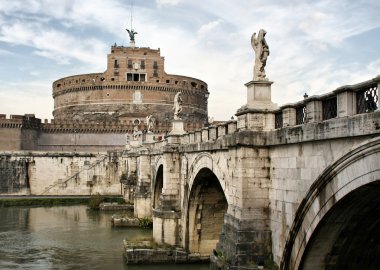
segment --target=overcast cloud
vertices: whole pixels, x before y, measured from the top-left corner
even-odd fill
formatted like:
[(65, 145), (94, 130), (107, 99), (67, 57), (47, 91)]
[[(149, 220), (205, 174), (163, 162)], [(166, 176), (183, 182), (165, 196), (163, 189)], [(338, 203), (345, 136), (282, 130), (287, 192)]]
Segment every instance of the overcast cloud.
[[(196, 77), (208, 83), (210, 92), (209, 103), (209, 115), (219, 120), (229, 119), (246, 101), (246, 89), (244, 84), (252, 79), (254, 53), (250, 43), (251, 34), (263, 28), (268, 32), (266, 36), (270, 51), (266, 69), (267, 76), (272, 82), (272, 100), (280, 105), (301, 100), (306, 91), (309, 95), (326, 93), (346, 84), (354, 84), (380, 75), (380, 20), (378, 15), (380, 2), (375, 0), (359, 1), (337, 0), (309, 1), (241, 0), (235, 1), (219, 0), (199, 1), (181, 0), (154, 0), (148, 1), (134, 1), (133, 16), (133, 27), (137, 32), (136, 45), (142, 47), (160, 48), (166, 60), (166, 73)], [(116, 0), (59, 0), (14, 0), (10, 1), (0, 0), (0, 113), (13, 114), (35, 113), (39, 118), (52, 118), (53, 102), (50, 88), (53, 81), (65, 76), (106, 70), (106, 56), (112, 44), (129, 45), (125, 28), (130, 27), (130, 1)]]

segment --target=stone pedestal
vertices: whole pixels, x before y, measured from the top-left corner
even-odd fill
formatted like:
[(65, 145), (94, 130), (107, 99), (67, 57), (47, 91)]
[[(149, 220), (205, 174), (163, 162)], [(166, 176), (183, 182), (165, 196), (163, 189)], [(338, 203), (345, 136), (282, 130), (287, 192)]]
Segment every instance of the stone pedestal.
[(131, 148), (136, 148), (141, 146), (141, 141), (135, 140), (131, 141), (130, 141), (129, 145), (125, 147), (129, 150)]
[(259, 131), (266, 131), (274, 129), (275, 125), (274, 111), (279, 107), (271, 101), (271, 86), (273, 82), (267, 81), (251, 81), (245, 84), (247, 88), (247, 104), (242, 107), (237, 111), (236, 116), (238, 117), (237, 128), (241, 130), (248, 129)]
[(172, 131), (168, 134), (171, 135), (182, 135), (186, 133), (184, 129), (184, 124), (183, 120), (173, 120), (172, 125)]
[(145, 142), (147, 143), (151, 143), (155, 142), (156, 136), (153, 132), (148, 132), (147, 134), (146, 132)]
[(246, 108), (250, 109), (273, 110), (277, 109), (277, 105), (272, 102), (271, 99), (271, 85), (274, 83), (270, 81), (251, 81), (245, 84), (247, 88), (247, 103)]

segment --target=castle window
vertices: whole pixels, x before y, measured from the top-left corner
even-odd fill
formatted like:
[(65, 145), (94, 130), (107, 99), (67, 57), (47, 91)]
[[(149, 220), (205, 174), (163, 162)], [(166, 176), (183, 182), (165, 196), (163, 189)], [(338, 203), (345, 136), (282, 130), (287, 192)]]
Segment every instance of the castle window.
[(166, 80), (166, 83), (170, 83), (170, 80)]
[(114, 68), (119, 68), (119, 62), (116, 58), (116, 60), (114, 60)]
[(197, 87), (197, 83), (193, 82), (191, 82), (191, 86), (193, 87)]
[(141, 60), (140, 67), (141, 69), (145, 69), (145, 60)]
[(153, 75), (153, 77), (158, 77), (158, 75), (157, 70), (154, 70)]
[(154, 61), (153, 66), (154, 69), (158, 69), (158, 66), (157, 61)]
[(132, 60), (128, 60), (128, 68), (132, 69), (133, 67)]
[(142, 73), (143, 74), (137, 73), (126, 73), (126, 80), (129, 81), (146, 81), (146, 74)]

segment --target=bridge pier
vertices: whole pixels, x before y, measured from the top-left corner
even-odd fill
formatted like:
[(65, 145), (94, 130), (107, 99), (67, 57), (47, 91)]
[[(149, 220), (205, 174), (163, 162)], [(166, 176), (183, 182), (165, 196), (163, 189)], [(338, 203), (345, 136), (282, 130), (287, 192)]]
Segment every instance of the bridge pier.
[(153, 210), (153, 239), (159, 244), (167, 244), (175, 246), (179, 246), (180, 244), (181, 227), (180, 194), (180, 181), (181, 177), (180, 170), (180, 163), (181, 161), (178, 149), (175, 145), (167, 145), (164, 150), (163, 157), (163, 181), (162, 192), (160, 195), (157, 208)]
[(217, 248), (217, 252), (230, 266), (239, 267), (251, 265), (253, 267), (264, 266), (265, 261), (269, 259), (272, 253), (270, 221), (269, 216), (269, 192), (270, 182), (269, 175), (270, 167), (269, 150), (266, 148), (252, 148), (240, 147), (235, 150), (230, 150), (231, 160), (235, 161), (231, 164), (234, 168), (233, 185), (231, 189), (232, 194), (236, 194), (230, 203), (227, 212), (224, 217), (224, 222), (219, 242)]
[(150, 156), (148, 150), (142, 150), (137, 158), (137, 181), (134, 199), (134, 216), (138, 218), (150, 218), (152, 215), (150, 186), (151, 184), (150, 177), (151, 179), (151, 173)]

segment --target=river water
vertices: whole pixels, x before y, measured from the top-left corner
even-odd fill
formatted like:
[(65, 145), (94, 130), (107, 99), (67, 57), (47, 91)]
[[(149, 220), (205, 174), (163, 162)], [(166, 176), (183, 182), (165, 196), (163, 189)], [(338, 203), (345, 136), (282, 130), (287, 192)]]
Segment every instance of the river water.
[(113, 228), (110, 221), (112, 213), (88, 211), (86, 206), (63, 206), (61, 207), (18, 207), (0, 208), (0, 269), (81, 269), (144, 270), (172, 270), (176, 269), (201, 270), (209, 269), (208, 264), (194, 265), (124, 265), (123, 254), (122, 239), (132, 240), (151, 237), (151, 230), (128, 228)]

